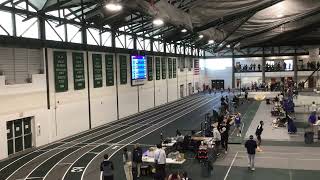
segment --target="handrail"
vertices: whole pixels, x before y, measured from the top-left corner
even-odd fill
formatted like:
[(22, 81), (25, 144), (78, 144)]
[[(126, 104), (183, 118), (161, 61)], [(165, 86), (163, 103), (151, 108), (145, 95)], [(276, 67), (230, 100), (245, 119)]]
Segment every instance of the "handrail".
[(309, 77), (305, 80), (304, 84), (309, 81), (309, 80), (314, 74), (316, 72), (320, 70), (320, 66), (318, 67), (317, 68), (317, 69), (313, 71)]

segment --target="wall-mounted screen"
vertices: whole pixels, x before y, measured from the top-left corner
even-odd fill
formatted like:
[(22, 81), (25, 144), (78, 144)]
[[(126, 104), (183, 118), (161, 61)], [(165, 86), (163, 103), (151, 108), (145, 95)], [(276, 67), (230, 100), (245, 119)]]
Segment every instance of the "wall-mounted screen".
[(133, 86), (136, 85), (143, 85), (147, 78), (147, 65), (145, 56), (133, 56), (135, 55), (131, 56), (131, 82)]

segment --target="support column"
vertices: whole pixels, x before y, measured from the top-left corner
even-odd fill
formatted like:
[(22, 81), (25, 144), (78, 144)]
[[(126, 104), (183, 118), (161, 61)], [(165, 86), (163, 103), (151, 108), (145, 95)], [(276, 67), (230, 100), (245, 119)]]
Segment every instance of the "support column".
[(293, 64), (294, 75), (294, 79), (293, 79), (297, 86), (298, 82), (298, 61), (297, 52), (297, 48), (295, 47)]
[(266, 66), (265, 51), (263, 46), (262, 62), (262, 82), (265, 83), (265, 70)]
[(235, 67), (234, 69), (235, 64), (234, 49), (232, 49), (232, 89), (235, 88)]

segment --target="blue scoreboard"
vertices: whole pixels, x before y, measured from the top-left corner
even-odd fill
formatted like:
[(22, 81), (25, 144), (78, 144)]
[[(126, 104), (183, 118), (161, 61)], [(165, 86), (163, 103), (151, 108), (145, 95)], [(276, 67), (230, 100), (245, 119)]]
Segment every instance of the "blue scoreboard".
[(145, 56), (131, 56), (131, 82), (133, 86), (136, 85), (143, 85), (145, 81), (147, 78), (147, 65)]

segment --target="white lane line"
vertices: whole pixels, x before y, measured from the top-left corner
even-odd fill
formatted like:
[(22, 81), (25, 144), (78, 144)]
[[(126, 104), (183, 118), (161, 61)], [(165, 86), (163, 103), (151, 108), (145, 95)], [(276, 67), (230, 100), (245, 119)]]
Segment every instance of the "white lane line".
[[(55, 149), (66, 144), (71, 144), (76, 141), (83, 139), (89, 136), (97, 134), (108, 129), (114, 128), (114, 126), (119, 126), (119, 124), (110, 125), (113, 123), (120, 121), (125, 121), (123, 122), (129, 121), (131, 117), (132, 119), (130, 120), (136, 120), (135, 122), (140, 120), (143, 118), (148, 117), (155, 112), (160, 111), (158, 110), (168, 109), (171, 107), (189, 100), (188, 98), (182, 98), (178, 100), (171, 103), (158, 106), (142, 112), (145, 112), (145, 114), (134, 114), (118, 120), (114, 121), (111, 122), (96, 128), (85, 131), (79, 134), (76, 134), (52, 143), (45, 146), (40, 149), (42, 149), (46, 148), (56, 143), (64, 143), (52, 149), (50, 149), (46, 152), (40, 155), (33, 158), (27, 162), (22, 166), (14, 171), (10, 176), (10, 177), (27, 164), (36, 159), (44, 155), (45, 155)], [(69, 142), (65, 143), (61, 142), (63, 141), (86, 133), (90, 131), (93, 131), (98, 128), (102, 128), (101, 130), (97, 131)], [(11, 162), (2, 168), (1, 167), (0, 172), (4, 169), (18, 161), (29, 155), (37, 151), (35, 151), (26, 154)], [(205, 96), (197, 96), (193, 99), (189, 99), (194, 100)], [(151, 112), (146, 112), (146, 111), (150, 111)], [(148, 116), (145, 115), (150, 115)]]
[(234, 157), (232, 163), (231, 163), (229, 168), (224, 178), (224, 180), (226, 180), (234, 163), (237, 157), (238, 153), (239, 152), (237, 152)]
[[(188, 102), (188, 104), (200, 103), (201, 102), (207, 98), (204, 97), (202, 98), (194, 99)], [(73, 165), (75, 163), (86, 154), (86, 153), (81, 156), (75, 161), (73, 163), (68, 169), (65, 173), (62, 179), (65, 179), (65, 177), (69, 171), (70, 169)], [(155, 118), (155, 119), (151, 122), (155, 122), (160, 119), (161, 119), (161, 116), (164, 114), (159, 114), (159, 115), (152, 117)], [(130, 131), (125, 133), (126, 134), (131, 132), (142, 127), (143, 126), (140, 126), (136, 128), (131, 130)], [(176, 110), (170, 113), (172, 113), (180, 111), (180, 113), (182, 108), (183, 110), (183, 106), (180, 110), (180, 108), (174, 109)], [(122, 136), (125, 134), (122, 134), (110, 140), (107, 141), (112, 141), (113, 139), (117, 139), (117, 138)], [(91, 160), (85, 169), (82, 175), (83, 178), (84, 173), (86, 170), (86, 169), (91, 162)], [(105, 152), (104, 151), (109, 149), (112, 147), (109, 147), (107, 148), (103, 151), (101, 152)], [(47, 173), (46, 178), (49, 173), (53, 168)], [(147, 120), (143, 120), (146, 121), (151, 120), (149, 119), (145, 119)], [(164, 121), (169, 118), (167, 118), (162, 121)], [(127, 128), (133, 127), (131, 126)], [(155, 117), (159, 117), (160, 118), (157, 118)], [(210, 100), (211, 101), (214, 99)], [(136, 134), (132, 135), (133, 136)], [(100, 141), (99, 139), (98, 141)], [(95, 157), (97, 157), (96, 155)]]
[[(186, 103), (200, 102), (205, 97), (198, 97), (194, 99), (192, 99)], [(85, 155), (86, 153), (76, 159), (71, 165), (65, 173), (62, 179), (64, 179), (67, 173), (76, 161), (77, 161)], [(103, 143), (88, 143), (88, 144), (75, 151), (76, 152), (81, 150), (82, 149), (91, 145), (92, 144), (99, 144), (103, 145)], [(44, 178), (45, 179), (55, 167), (57, 165), (54, 165), (47, 173)], [(73, 152), (62, 159), (57, 163), (59, 163), (61, 162), (72, 154), (75, 153)], [(126, 134), (137, 129), (141, 127), (142, 126), (140, 126), (136, 128), (131, 130), (130, 131), (125, 133)], [(112, 139), (111, 140), (115, 139), (125, 134), (120, 134), (120, 135)], [(133, 125), (124, 129), (130, 129), (130, 127), (134, 127), (136, 125)], [(151, 119), (146, 119), (141, 122), (144, 122), (148, 121)], [(159, 115), (152, 117), (155, 118), (161, 115), (160, 113)], [(138, 121), (142, 119), (143, 118), (139, 118), (135, 121)], [(108, 136), (103, 138), (104, 139), (111, 136), (112, 134)], [(77, 144), (87, 144), (85, 143), (81, 143), (81, 142)], [(91, 153), (96, 154), (92, 152), (87, 152), (87, 153)], [(153, 122), (159, 119), (155, 119), (155, 120), (151, 122)], [(100, 139), (101, 140), (96, 140), (98, 141), (102, 140)], [(107, 150), (109, 148), (108, 146)], [(34, 168), (33, 172), (35, 170)], [(147, 116), (148, 117), (151, 115)], [(163, 109), (165, 109), (164, 107)], [(92, 150), (91, 148), (90, 150)]]
[[(190, 113), (191, 112), (193, 111), (190, 111), (186, 113), (181, 115), (166, 123), (156, 128), (151, 130), (147, 133), (141, 136), (140, 137), (135, 139), (124, 145), (109, 156), (109, 159), (111, 159), (111, 157), (115, 155), (119, 150), (128, 145), (148, 135), (157, 130), (174, 121), (180, 118), (181, 117), (185, 116), (185, 115)], [(93, 160), (98, 157), (97, 156), (95, 157), (89, 162), (84, 170), (84, 171), (81, 177), (81, 180), (83, 180), (85, 173), (87, 169), (93, 161)], [(210, 100), (205, 103), (203, 103), (199, 106), (196, 107), (192, 110), (194, 111), (199, 108), (213, 101), (217, 100), (217, 98), (215, 98)], [(101, 154), (105, 151), (103, 151), (98, 154)], [(131, 136), (137, 135), (135, 134)], [(154, 126), (157, 125), (156, 123)], [(108, 149), (107, 147), (106, 151)], [(127, 139), (130, 137), (126, 138)], [(166, 119), (168, 119), (167, 117)]]

